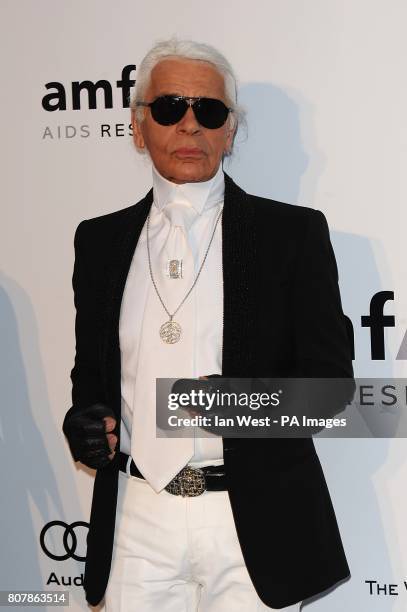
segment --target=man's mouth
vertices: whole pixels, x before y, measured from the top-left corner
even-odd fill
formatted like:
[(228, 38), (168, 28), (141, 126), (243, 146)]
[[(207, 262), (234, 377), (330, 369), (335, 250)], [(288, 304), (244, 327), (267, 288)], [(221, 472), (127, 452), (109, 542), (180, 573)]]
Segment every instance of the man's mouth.
[(183, 147), (176, 149), (174, 153), (175, 153), (176, 157), (183, 158), (189, 157), (192, 158), (198, 158), (203, 156), (204, 155), (203, 151), (199, 148), (191, 147)]

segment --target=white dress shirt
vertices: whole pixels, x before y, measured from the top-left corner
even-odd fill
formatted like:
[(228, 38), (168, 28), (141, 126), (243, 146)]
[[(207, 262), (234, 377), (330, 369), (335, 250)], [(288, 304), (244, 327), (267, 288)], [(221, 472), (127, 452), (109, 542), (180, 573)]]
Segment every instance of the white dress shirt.
[[(146, 223), (141, 232), (129, 270), (121, 307), (119, 331), (121, 355), (121, 386), (122, 406), (120, 450), (131, 455), (133, 404), (138, 362), (144, 358), (140, 353), (140, 339), (146, 302), (150, 291), (154, 291), (149, 272), (146, 227)], [(196, 285), (187, 299), (193, 302), (195, 324), (194, 328), (193, 377), (211, 374), (221, 374), (222, 359), (223, 309), (222, 235), (220, 219), (207, 257)], [(168, 202), (185, 200), (193, 206), (197, 214), (188, 232), (188, 240), (194, 257), (195, 269), (197, 273), (209, 243), (217, 217), (223, 205), (224, 195), (224, 175), (221, 166), (210, 181), (178, 185), (167, 180), (153, 167), (153, 201), (150, 214), (150, 250), (154, 269), (154, 257), (160, 246), (154, 242), (154, 229), (159, 227), (163, 215), (162, 210)], [(194, 439), (194, 454), (189, 462), (191, 466), (214, 465), (223, 463), (222, 438), (214, 436)], [(157, 322), (157, 333), (160, 326), (168, 317), (163, 308), (163, 319)], [(173, 313), (171, 301), (167, 302), (163, 296), (167, 308)], [(143, 409), (156, 411), (155, 404)], [(160, 376), (152, 370), (151, 377)]]

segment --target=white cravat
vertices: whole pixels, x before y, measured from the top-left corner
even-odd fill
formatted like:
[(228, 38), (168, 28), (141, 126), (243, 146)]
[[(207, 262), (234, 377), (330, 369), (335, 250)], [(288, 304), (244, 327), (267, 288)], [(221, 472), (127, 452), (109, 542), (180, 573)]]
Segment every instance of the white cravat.
[[(139, 381), (137, 393), (133, 404), (132, 449), (132, 456), (143, 476), (158, 490), (164, 487), (188, 462), (194, 454), (194, 441), (192, 437), (174, 438), (156, 437), (156, 411), (150, 408), (156, 404), (155, 378), (193, 378), (192, 358), (194, 345), (194, 303), (187, 298), (173, 319), (181, 325), (181, 337), (177, 342), (168, 344), (159, 336), (160, 322), (165, 323), (169, 318), (155, 290), (150, 290), (147, 301), (140, 345), (140, 351), (143, 357), (139, 364), (137, 375)], [(167, 239), (163, 245), (159, 257), (160, 266), (155, 266), (154, 260), (151, 261), (153, 276), (162, 299), (171, 315), (175, 312), (193, 283), (194, 277), (194, 259), (187, 240), (186, 231), (188, 225), (196, 214), (191, 206), (174, 202), (167, 204), (165, 212), (161, 216), (161, 226), (167, 233)], [(183, 260), (183, 275), (180, 279), (166, 276), (164, 263), (169, 251), (170, 256), (179, 255)], [(142, 431), (143, 435), (137, 435)]]
[[(197, 216), (195, 209), (187, 202), (179, 202), (175, 201), (169, 203), (163, 208), (163, 212), (170, 221), (170, 226), (168, 236), (160, 255), (160, 272), (163, 273), (165, 278), (171, 278), (169, 274), (169, 262), (173, 260), (181, 262), (183, 275), (185, 275), (186, 260), (189, 256), (192, 271), (194, 268), (194, 262), (192, 253), (187, 236), (188, 231)], [(179, 294), (178, 285), (184, 286), (185, 283), (180, 282), (176, 283), (172, 282), (167, 289), (167, 293), (175, 289)], [(182, 279), (172, 277), (173, 282)]]
[[(174, 318), (181, 325), (183, 336), (179, 343), (166, 345), (159, 337), (159, 326), (169, 319), (158, 298), (150, 279), (146, 243), (146, 225), (142, 230), (128, 275), (121, 309), (120, 328), (120, 342), (122, 362), (122, 399), (121, 450), (132, 455), (140, 470), (155, 490), (160, 491), (185, 464), (202, 465), (223, 463), (222, 442), (218, 437), (200, 439), (156, 438), (155, 418), (155, 378), (197, 377), (208, 373), (221, 373), (222, 339), (222, 314), (223, 298), (221, 248), (221, 223), (219, 222), (211, 248), (197, 284)], [(215, 177), (206, 183), (176, 185), (166, 180), (153, 168), (154, 199), (150, 217), (150, 249), (154, 278), (160, 280), (157, 286), (170, 313), (173, 313), (192, 284), (209, 242), (216, 218), (223, 202), (224, 179), (221, 167)], [(192, 250), (195, 270), (192, 279), (169, 278), (166, 272), (167, 255), (172, 255), (170, 244), (170, 223), (164, 211), (174, 201), (193, 207), (195, 216), (187, 231), (188, 243)], [(167, 295), (164, 286), (181, 288), (183, 284), (182, 295)], [(159, 368), (155, 354), (157, 344), (160, 352), (164, 349), (167, 359), (160, 359)], [(177, 361), (174, 356), (182, 344), (185, 350)], [(189, 256), (183, 253), (184, 265)], [(150, 384), (142, 384), (147, 380)]]

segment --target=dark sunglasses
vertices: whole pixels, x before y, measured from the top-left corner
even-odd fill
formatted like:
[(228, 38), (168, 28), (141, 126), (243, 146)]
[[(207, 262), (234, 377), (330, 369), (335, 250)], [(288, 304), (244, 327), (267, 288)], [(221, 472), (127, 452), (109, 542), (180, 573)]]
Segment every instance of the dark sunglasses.
[(165, 95), (156, 98), (153, 102), (136, 102), (136, 106), (141, 106), (150, 107), (152, 117), (158, 124), (166, 126), (173, 125), (179, 122), (188, 110), (188, 107), (192, 107), (196, 119), (201, 126), (211, 129), (215, 129), (224, 125), (229, 114), (233, 109), (226, 106), (221, 100), (203, 97), (190, 97), (171, 95)]

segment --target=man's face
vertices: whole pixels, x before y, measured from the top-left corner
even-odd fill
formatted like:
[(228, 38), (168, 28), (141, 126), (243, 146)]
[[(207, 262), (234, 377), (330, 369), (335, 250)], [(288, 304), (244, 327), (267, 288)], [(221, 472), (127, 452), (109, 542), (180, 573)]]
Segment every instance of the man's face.
[[(134, 110), (132, 116), (133, 132), (135, 144), (141, 148), (146, 147), (156, 168), (162, 176), (175, 183), (196, 182), (209, 180), (216, 174), (223, 155), (230, 148), (234, 130), (229, 126), (229, 117), (224, 125), (215, 129), (204, 128), (197, 121), (191, 107), (177, 124), (166, 126), (159, 125), (152, 117), (150, 109), (146, 106), (144, 119), (140, 124), (136, 123)], [(219, 99), (226, 103), (223, 77), (211, 63), (195, 60), (189, 60), (168, 58), (161, 61), (151, 71), (151, 81), (143, 101), (151, 102), (161, 95), (170, 94), (194, 97), (206, 97)]]

